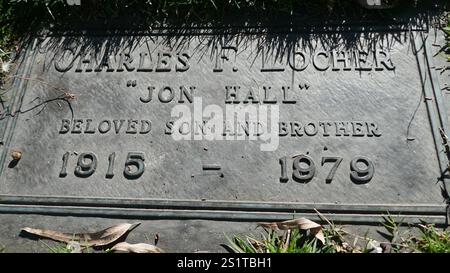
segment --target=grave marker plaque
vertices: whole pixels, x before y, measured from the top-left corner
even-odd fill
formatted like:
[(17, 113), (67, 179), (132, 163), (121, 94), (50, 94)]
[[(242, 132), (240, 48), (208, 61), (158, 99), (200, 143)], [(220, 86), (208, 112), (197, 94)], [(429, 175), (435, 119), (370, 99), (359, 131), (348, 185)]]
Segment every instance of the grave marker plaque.
[[(289, 220), (294, 215), (314, 215), (314, 208), (327, 213), (333, 220), (345, 222), (378, 222), (380, 215), (387, 212), (438, 223), (446, 222), (445, 204), (447, 157), (442, 135), (449, 131), (438, 84), (433, 74), (426, 32), (422, 30), (406, 31), (352, 27), (340, 29), (321, 28), (286, 32), (252, 28), (223, 30), (199, 29), (180, 30), (156, 29), (151, 32), (69, 34), (58, 34), (36, 38), (23, 56), (0, 121), (1, 135), (0, 211), (5, 212), (182, 219), (249, 220)], [(14, 149), (22, 153), (20, 160), (13, 160), (10, 155)]]

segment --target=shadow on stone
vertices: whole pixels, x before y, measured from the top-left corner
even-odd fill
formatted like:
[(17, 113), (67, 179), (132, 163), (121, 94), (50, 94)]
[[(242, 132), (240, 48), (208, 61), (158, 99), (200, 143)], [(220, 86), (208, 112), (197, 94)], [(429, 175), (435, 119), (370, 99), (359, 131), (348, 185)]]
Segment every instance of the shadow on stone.
[(16, 167), (19, 161), (19, 159), (13, 159), (13, 161), (12, 159), (8, 165), (8, 168), (12, 168)]

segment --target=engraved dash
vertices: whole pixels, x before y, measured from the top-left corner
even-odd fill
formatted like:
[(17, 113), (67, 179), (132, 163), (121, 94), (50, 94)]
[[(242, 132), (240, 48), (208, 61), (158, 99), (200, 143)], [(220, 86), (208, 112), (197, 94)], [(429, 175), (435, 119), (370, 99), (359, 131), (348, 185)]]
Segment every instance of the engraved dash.
[(203, 170), (219, 170), (221, 169), (221, 165), (219, 164), (203, 164)]

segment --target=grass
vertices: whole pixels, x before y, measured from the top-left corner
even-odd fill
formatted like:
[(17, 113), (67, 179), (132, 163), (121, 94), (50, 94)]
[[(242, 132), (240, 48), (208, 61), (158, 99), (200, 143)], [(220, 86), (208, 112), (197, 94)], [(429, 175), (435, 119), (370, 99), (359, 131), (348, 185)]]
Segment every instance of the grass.
[[(80, 252), (74, 251), (76, 250), (74, 246), (69, 244), (63, 243), (57, 243), (52, 246), (48, 244), (41, 240), (40, 242), (44, 245), (44, 248), (52, 253), (80, 253)], [(81, 253), (109, 253), (113, 251), (110, 248), (106, 249), (95, 250), (90, 247), (81, 247), (80, 251), (81, 251)]]
[(5, 247), (1, 245), (0, 246), (0, 253), (4, 253), (6, 251), (6, 247)]
[(423, 222), (420, 224), (415, 226), (407, 225), (407, 228), (403, 231), (400, 230), (403, 223), (396, 223), (391, 216), (386, 216), (383, 224), (389, 234), (388, 238), (392, 247), (392, 252), (406, 252), (429, 253), (450, 253), (450, 232), (445, 230), (439, 230), (434, 225)]
[[(328, 225), (323, 228), (325, 239), (325, 243), (323, 243), (306, 231), (297, 229), (287, 230), (282, 232), (265, 229), (263, 233), (259, 236), (242, 236), (234, 235), (231, 239), (227, 237), (228, 243), (227, 248), (233, 252), (238, 253), (368, 253), (372, 252), (377, 253), (403, 253), (407, 252), (416, 253), (450, 253), (450, 232), (438, 229), (433, 225), (423, 222), (422, 224), (414, 226), (400, 222), (396, 222), (392, 216), (386, 215), (382, 224), (384, 232), (379, 232), (388, 240), (384, 242), (379, 242), (368, 237), (367, 233), (362, 236), (349, 233), (339, 227), (328, 221)], [(351, 244), (348, 241), (349, 238), (355, 238)], [(358, 244), (358, 240), (363, 243)]]
[(348, 253), (355, 252), (359, 253), (364, 252), (369, 252), (368, 243), (363, 249), (355, 244), (351, 245), (346, 242), (344, 238), (348, 233), (341, 228), (326, 220), (329, 224), (323, 230), (325, 241), (323, 243), (307, 230), (293, 229), (282, 231), (276, 231), (265, 228), (263, 233), (258, 237), (253, 235), (247, 236), (235, 236), (231, 239), (226, 236), (229, 244), (227, 248), (233, 252), (238, 253), (336, 253), (343, 252)]
[[(149, 1), (133, 0), (96, 0), (82, 1), (81, 6), (69, 6), (65, 0), (34, 0), (20, 1), (0, 0), (0, 48), (8, 49), (17, 40), (26, 33), (33, 32), (43, 27), (54, 26), (69, 26), (84, 23), (93, 23), (111, 25), (116, 19), (120, 18), (119, 26), (124, 18), (128, 18), (129, 24), (149, 24), (165, 22), (179, 23), (198, 22), (210, 23), (221, 22), (231, 17), (246, 18), (246, 19), (255, 18), (259, 21), (269, 20), (279, 16), (283, 18), (294, 16), (308, 17), (308, 20), (325, 16), (339, 17), (347, 19), (351, 17), (359, 19), (372, 15), (380, 16), (380, 12), (369, 12), (358, 5), (354, 1), (344, 0), (231, 0), (227, 1), (211, 0), (153, 0)], [(412, 1), (408, 0), (400, 0), (400, 6), (404, 8), (418, 5), (418, 2), (430, 2), (425, 0)], [(383, 0), (388, 3), (399, 2), (398, 0)], [(238, 10), (241, 16), (234, 16)], [(392, 15), (387, 12), (388, 18)], [(311, 19), (306, 15), (312, 15)]]
[[(50, 27), (59, 28), (88, 27), (98, 25), (112, 28), (126, 26), (143, 28), (160, 23), (179, 25), (200, 24), (217, 25), (254, 23), (261, 24), (272, 22), (274, 17), (289, 21), (299, 19), (307, 23), (317, 20), (322, 23), (322, 18), (332, 18), (337, 21), (364, 20), (377, 20), (385, 22), (413, 10), (412, 14), (429, 9), (445, 9), (445, 1), (437, 6), (432, 5), (434, 1), (428, 0), (381, 0), (388, 4), (397, 3), (397, 7), (391, 10), (375, 11), (364, 9), (354, 1), (346, 0), (231, 0), (227, 1), (219, 0), (98, 0), (82, 1), (80, 6), (69, 6), (66, 0), (32, 0), (22, 1), (0, 0), (0, 64), (9, 63), (13, 52), (20, 50), (21, 44), (26, 43), (28, 36)], [(0, 87), (2, 78), (5, 72), (0, 68)]]
[(449, 61), (450, 63), (450, 14), (448, 15), (447, 16), (447, 25), (442, 28), (443, 31), (445, 35), (446, 40), (446, 44), (444, 46), (441, 50), (447, 55), (447, 61)]
[(426, 8), (430, 8), (430, 0), (381, 0), (387, 4), (398, 3), (397, 8), (385, 11), (371, 11), (363, 8), (354, 1), (344, 0), (204, 0), (94, 0), (82, 1), (81, 5), (68, 5), (66, 0), (27, 0), (20, 1), (0, 0), (0, 87), (14, 52), (20, 51), (21, 45), (27, 43), (29, 36), (49, 27), (57, 29), (77, 28), (88, 28), (94, 26), (100, 26), (112, 28), (130, 27), (146, 28), (150, 25), (168, 24), (177, 25), (204, 24), (211, 25), (246, 24), (250, 23), (261, 24), (273, 22), (273, 18), (282, 18), (288, 23), (298, 19), (307, 23), (317, 20), (323, 24), (322, 18), (332, 18), (337, 21), (364, 20), (374, 20), (385, 21), (394, 18), (408, 10), (422, 11)]
[(433, 225), (425, 224), (420, 225), (421, 236), (415, 239), (414, 243), (415, 247), (418, 252), (429, 253), (450, 253), (450, 233), (445, 231), (440, 231), (436, 229)]
[(307, 22), (321, 18), (332, 18), (338, 20), (366, 20), (372, 18), (377, 18), (384, 21), (413, 8), (417, 11), (421, 11), (425, 7), (430, 7), (430, 0), (383, 0), (383, 3), (398, 3), (398, 7), (392, 11), (368, 11), (353, 1), (345, 0), (231, 0), (227, 1), (211, 0), (153, 0), (149, 1), (135, 0), (96, 0), (82, 1), (80, 6), (69, 6), (66, 0), (34, 0), (20, 1), (0, 0), (0, 48), (5, 52), (11, 51), (21, 39), (31, 33), (35, 33), (44, 28), (52, 27), (92, 26), (93, 24), (100, 25), (121, 27), (124, 23), (131, 26), (145, 26), (162, 23), (177, 24), (203, 23), (210, 24), (219, 24), (227, 21), (231, 22), (252, 20), (262, 23), (277, 18), (302, 18)]
[(327, 244), (322, 244), (318, 239), (313, 236), (306, 234), (306, 232), (298, 230), (298, 229), (286, 231), (281, 234), (277, 233), (276, 231), (264, 229), (265, 233), (261, 235), (262, 239), (259, 239), (254, 236), (246, 236), (244, 239), (238, 236), (234, 236), (233, 240), (227, 239), (230, 243), (229, 247), (236, 253), (333, 253), (334, 251), (333, 247)]
[(63, 243), (59, 243), (54, 246), (51, 246), (43, 242), (42, 242), (48, 250), (52, 253), (72, 253), (73, 249), (73, 248), (68, 245)]

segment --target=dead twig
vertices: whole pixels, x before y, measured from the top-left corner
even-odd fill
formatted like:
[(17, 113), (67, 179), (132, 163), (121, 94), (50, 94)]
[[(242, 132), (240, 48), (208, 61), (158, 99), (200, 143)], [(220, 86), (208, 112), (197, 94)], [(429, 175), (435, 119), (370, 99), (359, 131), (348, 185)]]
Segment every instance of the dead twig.
[(9, 75), (5, 77), (8, 78), (16, 78), (29, 81), (35, 81), (44, 84), (57, 91), (61, 91), (62, 92), (71, 94), (71, 91), (68, 89), (63, 87), (59, 87), (51, 84), (39, 78), (33, 78), (25, 77), (17, 75)]

